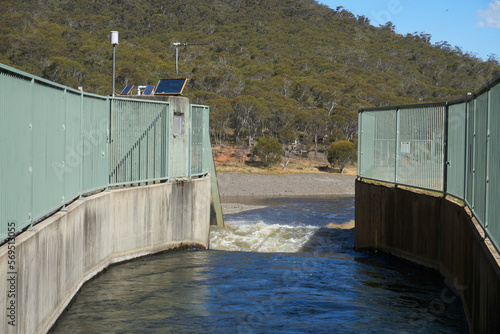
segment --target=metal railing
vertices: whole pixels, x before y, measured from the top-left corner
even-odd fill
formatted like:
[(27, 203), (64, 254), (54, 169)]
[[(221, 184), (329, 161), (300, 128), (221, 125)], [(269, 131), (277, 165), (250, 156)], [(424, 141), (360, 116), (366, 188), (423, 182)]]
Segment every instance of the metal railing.
[(439, 103), (379, 108), (368, 108), (359, 110), (358, 175), (362, 178), (435, 191), (451, 195), (465, 201), (496, 248), (500, 250), (500, 168), (500, 150), (497, 145), (500, 141), (500, 76), (475, 93), (458, 100)]
[(209, 142), (207, 129), (209, 129), (208, 107), (203, 105), (191, 105), (191, 135), (190, 137), (191, 141), (190, 145), (191, 149), (190, 161), (191, 171), (191, 177), (207, 174), (209, 170), (209, 162), (211, 147), (207, 147), (206, 143)]
[[(75, 90), (0, 64), (0, 242), (37, 221), (61, 208), (76, 198), (92, 192), (106, 189), (111, 186), (137, 184), (172, 180), (179, 177), (202, 176), (208, 173), (209, 165), (208, 106), (191, 106), (186, 112), (191, 115), (186, 125), (189, 138), (178, 142), (176, 150), (188, 152), (189, 163), (175, 161), (182, 158), (173, 148), (170, 128), (172, 115), (170, 102), (106, 97)], [(178, 176), (168, 167), (174, 164), (185, 169), (177, 168)]]
[(110, 165), (109, 179), (110, 185), (120, 185), (134, 183), (141, 183), (165, 180), (169, 177), (168, 162), (169, 148), (168, 144), (170, 121), (170, 107), (169, 103), (118, 98), (111, 98)]

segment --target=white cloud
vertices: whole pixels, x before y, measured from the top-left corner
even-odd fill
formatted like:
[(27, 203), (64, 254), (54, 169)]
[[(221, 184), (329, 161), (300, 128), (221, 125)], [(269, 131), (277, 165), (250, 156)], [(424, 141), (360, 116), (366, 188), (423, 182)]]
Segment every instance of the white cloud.
[(477, 14), (480, 20), (479, 23), (479, 27), (485, 27), (500, 28), (500, 0), (494, 0), (489, 3), (488, 9), (478, 9)]

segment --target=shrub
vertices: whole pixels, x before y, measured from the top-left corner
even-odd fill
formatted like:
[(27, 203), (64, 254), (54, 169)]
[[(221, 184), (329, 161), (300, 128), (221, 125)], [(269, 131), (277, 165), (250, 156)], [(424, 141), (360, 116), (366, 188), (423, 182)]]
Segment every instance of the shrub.
[(265, 167), (270, 165), (275, 164), (281, 161), (281, 157), (284, 151), (282, 146), (278, 140), (269, 136), (264, 136), (257, 142), (253, 149), (253, 154), (259, 157)]
[(355, 146), (353, 142), (347, 141), (338, 141), (334, 142), (329, 146), (327, 158), (329, 163), (334, 167), (337, 166), (342, 174), (346, 166), (357, 160), (357, 151)]

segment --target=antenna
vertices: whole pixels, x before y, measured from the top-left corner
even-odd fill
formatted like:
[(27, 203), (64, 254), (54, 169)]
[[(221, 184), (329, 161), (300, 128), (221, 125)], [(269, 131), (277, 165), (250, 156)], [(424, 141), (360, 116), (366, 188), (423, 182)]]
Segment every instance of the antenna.
[(210, 43), (182, 43), (176, 42), (172, 44), (175, 48), (176, 66), (176, 71), (175, 76), (177, 79), (178, 75), (178, 61), (179, 47), (182, 46), (186, 46), (205, 45), (210, 45)]

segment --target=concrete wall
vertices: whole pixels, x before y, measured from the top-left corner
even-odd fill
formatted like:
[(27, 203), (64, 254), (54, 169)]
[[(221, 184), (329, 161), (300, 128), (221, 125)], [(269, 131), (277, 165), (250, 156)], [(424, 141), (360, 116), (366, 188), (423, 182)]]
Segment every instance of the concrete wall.
[(469, 214), (468, 209), (459, 203), (442, 197), (396, 188), (356, 181), (355, 236), (355, 245), (357, 250), (374, 249), (393, 254), (439, 270), (449, 283), (461, 297), (472, 333), (500, 333), (500, 271), (498, 254), (488, 240), (484, 241), (484, 235), (481, 228)]
[(16, 327), (9, 326), (6, 310), (12, 299), (8, 298), (9, 283), (8, 256), (8, 245), (3, 245), (0, 249), (0, 317), (0, 333), (30, 333), (45, 332), (50, 328), (85, 281), (93, 277), (110, 264), (170, 249), (183, 245), (208, 248), (210, 211), (210, 177), (202, 179), (132, 188), (124, 188), (101, 193), (75, 202), (67, 207), (67, 212), (59, 212), (34, 227), (37, 231), (26, 231), (15, 238), (15, 269), (17, 286), (15, 287)]
[[(184, 97), (170, 97), (169, 100), (171, 104), (170, 121), (171, 136), (169, 153), (170, 171), (170, 175), (171, 175), (177, 178), (188, 177), (190, 165), (188, 156), (191, 152), (190, 141), (189, 142), (191, 128), (189, 99)], [(175, 119), (181, 119), (182, 129), (181, 134), (175, 135), (173, 132), (177, 126), (173, 124)]]

